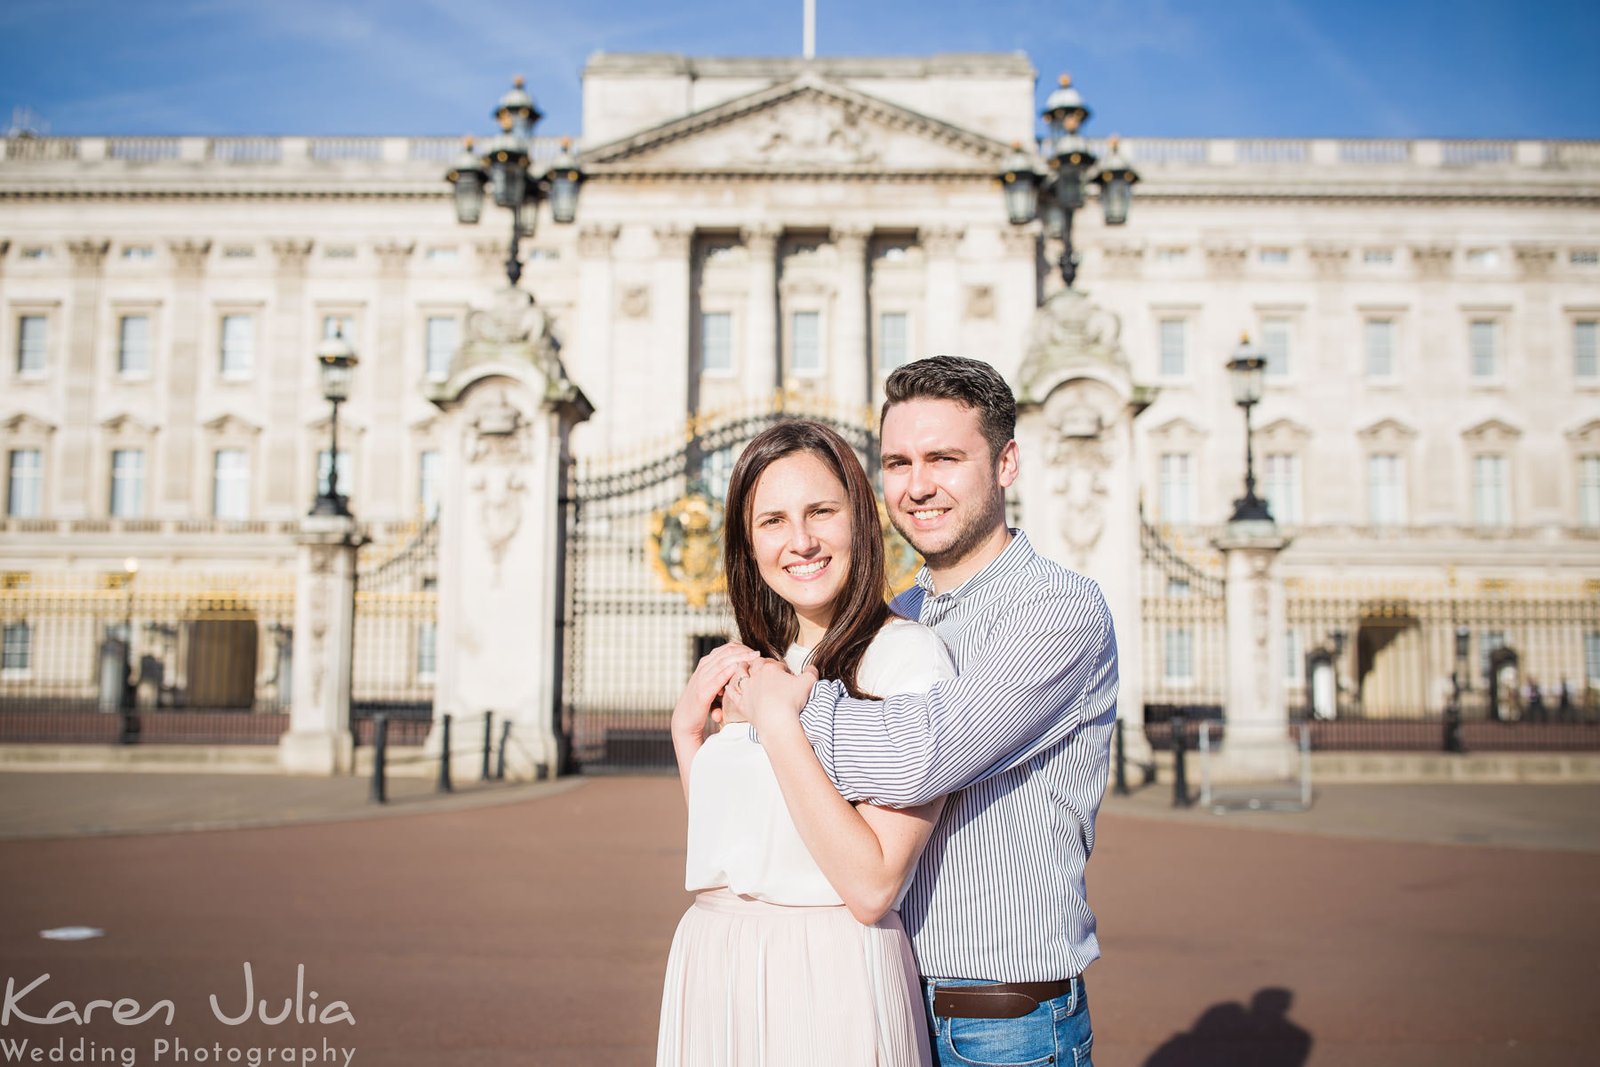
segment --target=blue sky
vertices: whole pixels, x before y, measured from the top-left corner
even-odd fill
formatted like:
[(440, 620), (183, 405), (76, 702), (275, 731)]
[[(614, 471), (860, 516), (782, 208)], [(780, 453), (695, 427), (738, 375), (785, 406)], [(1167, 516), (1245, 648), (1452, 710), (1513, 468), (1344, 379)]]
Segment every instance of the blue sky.
[[(1095, 113), (1089, 133), (1151, 136), (1600, 138), (1600, 4), (1590, 0), (913, 0), (818, 0), (818, 55), (910, 55), (957, 51), (1026, 51), (1039, 71), (1041, 98), (1062, 69), (1071, 70)], [(580, 133), (581, 66), (592, 51), (669, 51), (700, 55), (799, 55), (802, 0), (582, 0), (569, 4), (468, 0), (6, 0), (0, 4), (0, 123), (20, 104), (33, 108), (56, 134), (456, 134), (488, 130), (488, 112), (513, 73), (523, 72), (546, 115), (540, 134)]]

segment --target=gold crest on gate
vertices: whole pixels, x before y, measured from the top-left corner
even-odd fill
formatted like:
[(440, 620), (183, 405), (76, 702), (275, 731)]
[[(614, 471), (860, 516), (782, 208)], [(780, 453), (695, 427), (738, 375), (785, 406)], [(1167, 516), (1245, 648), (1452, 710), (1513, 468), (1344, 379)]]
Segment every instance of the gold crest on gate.
[(680, 498), (664, 510), (653, 512), (650, 541), (650, 561), (666, 589), (683, 595), (691, 606), (703, 609), (710, 595), (726, 590), (721, 561), (721, 533), (724, 510), (718, 501), (702, 493), (691, 493)]

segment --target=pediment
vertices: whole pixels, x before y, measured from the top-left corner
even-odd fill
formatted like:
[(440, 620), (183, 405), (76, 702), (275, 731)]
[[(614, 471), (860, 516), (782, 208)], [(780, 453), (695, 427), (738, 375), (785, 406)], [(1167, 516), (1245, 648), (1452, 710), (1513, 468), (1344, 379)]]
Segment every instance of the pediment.
[(1002, 142), (829, 81), (812, 73), (757, 91), (584, 152), (582, 161), (595, 173), (727, 173), (770, 174), (953, 172), (995, 173), (1010, 148)]
[[(317, 418), (307, 421), (304, 425), (308, 432), (321, 439), (328, 437), (331, 429), (331, 419), (326, 413)], [(346, 415), (341, 415), (339, 422), (339, 431), (341, 435), (359, 436), (366, 432), (365, 426)]]
[(1398, 420), (1391, 418), (1385, 418), (1371, 424), (1357, 433), (1358, 438), (1374, 443), (1410, 441), (1416, 437), (1416, 431)]
[(155, 434), (157, 426), (144, 421), (129, 413), (121, 413), (103, 420), (100, 425), (102, 430), (109, 435), (135, 436)]
[(259, 434), (262, 428), (237, 415), (229, 413), (221, 415), (202, 424), (202, 428), (209, 433), (221, 436), (236, 435), (252, 435)]
[(1494, 418), (1490, 418), (1474, 426), (1463, 432), (1463, 438), (1469, 442), (1487, 444), (1513, 441), (1522, 435), (1521, 431), (1504, 421)]
[(1594, 419), (1587, 422), (1567, 432), (1566, 436), (1573, 442), (1581, 444), (1600, 444), (1600, 419)]
[(1286, 442), (1303, 443), (1311, 438), (1311, 429), (1289, 418), (1280, 418), (1259, 428), (1256, 432), (1257, 437), (1265, 442)]
[(38, 436), (53, 433), (55, 429), (54, 425), (25, 412), (20, 412), (0, 421), (0, 430), (9, 435), (28, 436)]
[(1195, 440), (1204, 436), (1205, 431), (1186, 418), (1179, 416), (1170, 419), (1153, 428), (1149, 433), (1150, 438), (1165, 441)]

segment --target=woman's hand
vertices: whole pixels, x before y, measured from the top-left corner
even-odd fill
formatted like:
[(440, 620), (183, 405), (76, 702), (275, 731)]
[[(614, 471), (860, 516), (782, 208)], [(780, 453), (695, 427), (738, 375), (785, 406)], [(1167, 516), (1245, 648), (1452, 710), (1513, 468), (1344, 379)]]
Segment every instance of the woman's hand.
[(701, 659), (674, 708), (671, 720), (671, 734), (686, 798), (689, 785), (689, 770), (694, 756), (705, 741), (706, 725), (713, 706), (731, 679), (744, 673), (749, 665), (760, 658), (758, 653), (738, 643), (729, 643), (716, 648)]
[(775, 660), (762, 660), (748, 665), (747, 677), (736, 678), (725, 696), (725, 703), (730, 718), (737, 716), (753, 723), (758, 734), (781, 727), (798, 726), (798, 717), (818, 677), (816, 670), (809, 666), (798, 675), (791, 673), (783, 663)]

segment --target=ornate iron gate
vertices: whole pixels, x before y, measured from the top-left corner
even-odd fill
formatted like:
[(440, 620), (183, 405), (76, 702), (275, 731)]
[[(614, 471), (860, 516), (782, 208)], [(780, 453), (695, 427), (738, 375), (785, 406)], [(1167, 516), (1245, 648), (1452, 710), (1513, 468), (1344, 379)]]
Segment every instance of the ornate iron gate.
[[(573, 768), (586, 770), (668, 768), (674, 764), (669, 732), (670, 711), (700, 655), (736, 634), (721, 582), (721, 504), (735, 458), (751, 437), (783, 418), (805, 416), (831, 425), (857, 449), (869, 471), (876, 471), (877, 438), (867, 412), (826, 410), (782, 394), (771, 408), (742, 415), (696, 419), (688, 425), (682, 444), (670, 449), (573, 462), (569, 469), (565, 502), (567, 523), (562, 730)], [(908, 579), (918, 562), (908, 545), (891, 532), (891, 581)]]
[(390, 717), (389, 741), (395, 744), (421, 743), (432, 723), (436, 658), (438, 523), (429, 519), (406, 540), (363, 546), (358, 562), (352, 666), (351, 727), (358, 745), (371, 743), (372, 717), (381, 711)]
[[(1142, 552), (1143, 675), (1146, 727), (1166, 723), (1177, 710), (1191, 718), (1222, 718), (1227, 677), (1225, 598), (1221, 562), (1216, 551), (1209, 547), (1189, 549), (1174, 543), (1141, 516)], [(1153, 744), (1166, 744), (1167, 732), (1147, 729)]]

